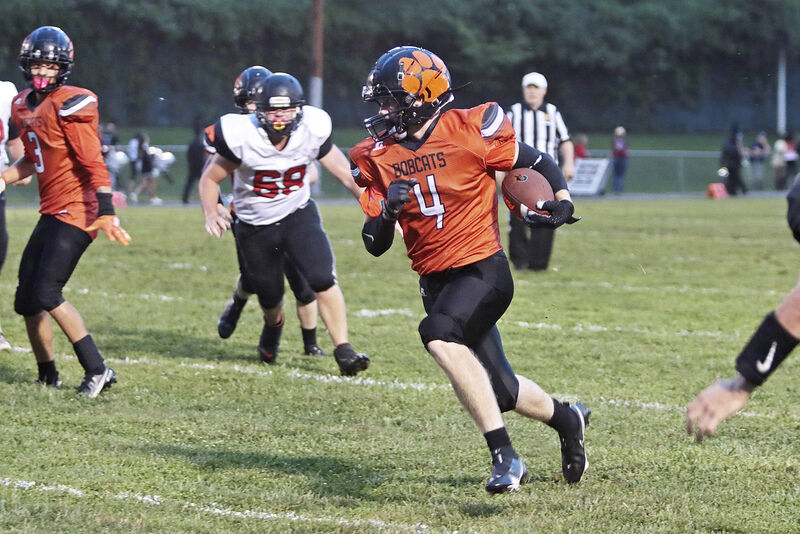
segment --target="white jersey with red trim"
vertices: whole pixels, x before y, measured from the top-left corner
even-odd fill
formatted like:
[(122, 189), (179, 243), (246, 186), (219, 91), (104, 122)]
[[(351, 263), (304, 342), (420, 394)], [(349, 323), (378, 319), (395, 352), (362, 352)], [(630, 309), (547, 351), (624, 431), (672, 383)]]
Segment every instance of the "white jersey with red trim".
[(10, 120), (11, 112), (11, 102), (18, 93), (16, 87), (12, 82), (4, 81), (0, 81), (0, 170), (5, 165), (9, 164), (8, 157), (6, 151), (6, 145), (9, 135), (9, 128), (11, 124)]
[(232, 113), (222, 116), (215, 128), (215, 143), (217, 154), (240, 164), (234, 175), (233, 194), (233, 205), (238, 218), (249, 224), (256, 225), (273, 224), (306, 205), (310, 198), (310, 189), (306, 174), (307, 167), (317, 158), (321, 147), (331, 137), (332, 127), (330, 117), (324, 110), (310, 106), (303, 106), (303, 116), (297, 128), (292, 132), (288, 142), (282, 150), (277, 150), (270, 140), (266, 132), (259, 124), (255, 114), (245, 115)]

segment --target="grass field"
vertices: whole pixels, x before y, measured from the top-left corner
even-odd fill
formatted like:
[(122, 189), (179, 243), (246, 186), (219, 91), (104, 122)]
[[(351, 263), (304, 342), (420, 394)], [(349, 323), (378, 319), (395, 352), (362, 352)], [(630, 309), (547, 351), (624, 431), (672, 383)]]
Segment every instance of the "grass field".
[[(354, 346), (372, 355), (371, 369), (353, 379), (339, 378), (333, 359), (304, 357), (297, 320), (289, 314), (277, 365), (257, 364), (256, 346), (261, 324), (256, 304), (249, 304), (232, 339), (219, 340), (215, 323), (237, 275), (232, 239), (215, 240), (204, 234), (199, 207), (127, 208), (120, 216), (135, 241), (126, 249), (99, 239), (85, 254), (66, 291), (119, 377), (119, 383), (93, 401), (75, 395), (82, 370), (60, 331), (55, 346), (65, 388), (55, 390), (34, 385), (35, 367), (21, 320), (12, 311), (16, 266), (37, 214), (30, 208), (8, 210), (11, 250), (0, 280), (0, 318), (15, 351), (0, 353), (0, 531), (26, 533), (321, 532), (774, 533), (800, 532), (800, 417), (798, 387), (800, 359), (790, 357), (742, 413), (724, 424), (714, 439), (697, 446), (684, 432), (684, 406), (707, 382), (732, 374), (732, 360), (763, 317), (796, 282), (799, 250), (785, 224), (783, 197), (710, 200), (697, 198), (577, 200), (580, 223), (559, 231), (549, 273), (515, 273), (516, 298), (499, 325), (513, 367), (562, 399), (584, 401), (593, 411), (586, 438), (591, 467), (580, 484), (568, 487), (561, 478), (557, 435), (547, 427), (510, 414), (505, 418), (515, 446), (527, 463), (533, 480), (517, 494), (490, 497), (482, 489), (491, 467), (483, 439), (459, 406), (444, 377), (421, 346), (416, 330), (423, 313), (414, 276), (399, 242), (379, 260), (364, 252), (359, 237), (362, 215), (354, 205), (322, 205), (322, 214), (334, 248)], [(320, 326), (320, 345), (331, 354), (331, 340)]]

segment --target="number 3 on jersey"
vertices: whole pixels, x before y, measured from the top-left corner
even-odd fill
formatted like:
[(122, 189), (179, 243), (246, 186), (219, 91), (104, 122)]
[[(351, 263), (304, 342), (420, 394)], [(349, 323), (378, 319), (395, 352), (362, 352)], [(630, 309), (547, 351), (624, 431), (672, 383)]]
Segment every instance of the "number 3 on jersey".
[(435, 182), (435, 175), (429, 174), (426, 179), (431, 198), (431, 202), (429, 205), (422, 191), (421, 185), (418, 183), (413, 187), (413, 191), (416, 198), (422, 214), (429, 217), (436, 217), (436, 226), (437, 230), (443, 228), (443, 216), (446, 210), (440, 199)]
[(300, 165), (289, 169), (282, 174), (278, 171), (272, 170), (260, 171), (256, 171), (254, 175), (254, 192), (259, 195), (271, 199), (281, 194), (288, 195), (302, 187), (306, 169), (306, 165)]
[(35, 132), (29, 130), (28, 135), (29, 141), (33, 143), (35, 147), (33, 151), (36, 156), (35, 167), (35, 171), (38, 173), (43, 173), (45, 169), (44, 164), (43, 157), (40, 144), (37, 136)]

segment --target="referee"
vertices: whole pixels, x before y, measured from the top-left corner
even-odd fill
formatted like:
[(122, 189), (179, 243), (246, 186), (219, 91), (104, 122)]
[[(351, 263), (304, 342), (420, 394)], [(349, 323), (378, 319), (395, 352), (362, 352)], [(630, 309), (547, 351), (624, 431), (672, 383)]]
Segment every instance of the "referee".
[[(517, 140), (532, 146), (540, 151), (548, 154), (558, 163), (567, 181), (571, 180), (574, 174), (574, 148), (565, 123), (558, 108), (553, 104), (544, 102), (548, 84), (545, 76), (537, 72), (530, 72), (522, 78), (523, 103), (516, 103), (512, 105), (508, 114), (516, 133)], [(555, 231), (553, 228), (530, 228), (523, 220), (510, 216), (509, 255), (516, 270), (529, 269), (535, 271), (547, 270), (552, 251)]]

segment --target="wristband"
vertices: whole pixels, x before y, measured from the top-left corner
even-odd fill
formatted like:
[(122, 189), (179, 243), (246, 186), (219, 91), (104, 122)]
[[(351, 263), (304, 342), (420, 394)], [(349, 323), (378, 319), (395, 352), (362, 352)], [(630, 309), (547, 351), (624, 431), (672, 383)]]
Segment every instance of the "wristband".
[(98, 217), (108, 215), (114, 215), (115, 213), (112, 200), (112, 193), (103, 193), (97, 192), (96, 194), (98, 201), (99, 207), (97, 215)]

